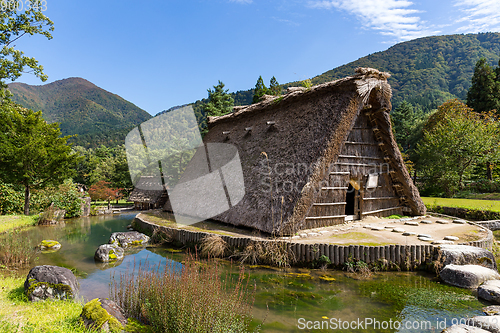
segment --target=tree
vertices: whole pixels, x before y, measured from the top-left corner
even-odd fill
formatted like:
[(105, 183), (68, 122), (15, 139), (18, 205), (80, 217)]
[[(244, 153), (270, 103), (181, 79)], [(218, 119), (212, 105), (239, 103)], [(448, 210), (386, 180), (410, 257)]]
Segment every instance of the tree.
[(88, 192), (92, 200), (102, 200), (107, 201), (108, 205), (108, 209), (110, 209), (110, 201), (114, 199), (118, 199), (122, 197), (121, 193), (122, 189), (111, 188), (109, 185), (112, 183), (102, 180), (91, 186)]
[(259, 76), (259, 77), (255, 86), (254, 90), (253, 103), (258, 103), (263, 95), (268, 93), (268, 90), (263, 81), (262, 76)]
[(500, 113), (500, 82), (499, 77), (500, 72), (498, 68), (494, 69), (487, 63), (485, 58), (481, 58), (476, 64), (472, 80), (472, 84), (467, 95), (467, 105), (472, 108), (477, 112), (488, 112), (492, 110), (496, 110)]
[(208, 97), (209, 101), (204, 108), (208, 115), (209, 116), (220, 116), (232, 112), (234, 104), (234, 101), (230, 94), (228, 94), (228, 89), (224, 91), (224, 83), (219, 80), (217, 86), (213, 86), (213, 90), (208, 88)]
[(420, 138), (418, 129), (425, 118), (423, 112), (420, 107), (416, 107), (404, 100), (395, 110), (391, 112), (391, 118), (393, 122), (396, 140), (398, 144), (400, 144), (404, 152), (407, 152), (416, 147), (416, 144)]
[(269, 93), (272, 95), (278, 96), (281, 95), (282, 91), (282, 89), (277, 80), (275, 77), (276, 76), (273, 76), (270, 81)]
[(57, 123), (48, 124), (42, 117), (42, 113), (23, 108), (10, 101), (6, 101), (0, 107), (0, 176), (3, 180), (13, 184), (21, 184), (25, 189), (24, 214), (29, 216), (30, 198), (31, 190), (37, 188), (43, 188), (49, 185), (57, 185), (73, 175), (78, 159), (77, 154), (73, 153), (66, 140), (71, 136), (60, 137), (61, 132)]
[(458, 100), (451, 100), (440, 106), (438, 110), (426, 123), (423, 140), (418, 144), (417, 151), (420, 167), (424, 174), (426, 189), (433, 192), (442, 193), (449, 196), (463, 187), (464, 178), (470, 174), (474, 166), (493, 158), (499, 154), (500, 144), (500, 128), (498, 122), (493, 113), (477, 113)]
[[(44, 5), (38, 0), (29, 0), (27, 1), (3, 1), (0, 13), (0, 45), (2, 48), (0, 52), (0, 88), (2, 93), (1, 97), (6, 98), (6, 87), (5, 79), (15, 80), (23, 74), (26, 67), (30, 69), (28, 72), (32, 73), (38, 77), (43, 81), (47, 81), (47, 77), (43, 72), (43, 68), (35, 58), (25, 56), (23, 52), (15, 49), (14, 43), (22, 37), (26, 35), (31, 35), (40, 34), (51, 40), (52, 36), (50, 32), (54, 30), (52, 21), (42, 13), (46, 10), (46, 5)], [(21, 5), (24, 5), (24, 11), (16, 7)]]

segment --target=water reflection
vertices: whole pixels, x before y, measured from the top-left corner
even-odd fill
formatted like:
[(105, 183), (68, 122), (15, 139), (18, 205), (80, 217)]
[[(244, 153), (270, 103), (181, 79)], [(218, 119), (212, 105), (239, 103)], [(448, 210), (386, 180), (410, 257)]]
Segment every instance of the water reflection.
[[(420, 322), (425, 321), (432, 323), (433, 327), (426, 329), (408, 329), (404, 327), (397, 329), (357, 329), (335, 330), (341, 332), (438, 332), (437, 323), (444, 320), (449, 324), (454, 320), (481, 314), (482, 305), (470, 291), (443, 285), (434, 281), (432, 275), (416, 272), (408, 273), (402, 272), (378, 273), (367, 279), (360, 279), (341, 271), (326, 271), (295, 268), (286, 270), (260, 266), (245, 267), (245, 275), (251, 286), (257, 286), (253, 313), (257, 323), (264, 319), (263, 332), (304, 332), (297, 327), (300, 319), (318, 321), (336, 319), (349, 321), (368, 318), (380, 321)], [(126, 256), (121, 262), (105, 265), (95, 263), (93, 256), (98, 246), (108, 242), (110, 236), (113, 232), (124, 231), (134, 218), (135, 212), (118, 215), (73, 219), (60, 226), (34, 227), (25, 231), (25, 236), (33, 238), (38, 243), (45, 239), (58, 240), (63, 246), (58, 252), (47, 254), (40, 254), (36, 265), (47, 264), (67, 267), (76, 271), (81, 287), (81, 295), (87, 300), (97, 297), (108, 297), (110, 281), (114, 277), (119, 280), (121, 274), (129, 273), (148, 262), (151, 269), (167, 269), (180, 270), (186, 255), (163, 248), (138, 248), (126, 251)], [(238, 277), (239, 271), (237, 265), (227, 265), (222, 262), (222, 268), (229, 277)], [(18, 273), (22, 276), (26, 276), (28, 270)]]

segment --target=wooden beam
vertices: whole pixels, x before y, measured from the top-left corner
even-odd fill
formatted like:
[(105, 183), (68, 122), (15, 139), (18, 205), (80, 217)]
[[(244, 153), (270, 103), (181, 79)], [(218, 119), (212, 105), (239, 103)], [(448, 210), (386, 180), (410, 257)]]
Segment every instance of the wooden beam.
[(331, 206), (340, 205), (344, 205), (347, 203), (345, 202), (339, 202), (335, 203), (313, 203), (313, 206)]
[(378, 146), (378, 143), (374, 143), (360, 142), (345, 141), (345, 144), (359, 145), (363, 145)]
[(400, 199), (400, 197), (380, 197), (376, 198), (364, 198), (364, 200), (389, 200)]
[(339, 215), (337, 216), (328, 216), (312, 217), (308, 217), (304, 218), (307, 220), (316, 219), (331, 219), (340, 218), (344, 218), (348, 215)]
[(366, 212), (362, 213), (362, 215), (366, 215), (373, 214), (381, 212), (393, 210), (401, 209), (404, 207), (399, 206), (397, 207), (389, 208), (376, 210), (374, 211)]
[(346, 155), (339, 155), (340, 158), (349, 158), (366, 159), (382, 161), (384, 160), (383, 158), (375, 157), (364, 156)]

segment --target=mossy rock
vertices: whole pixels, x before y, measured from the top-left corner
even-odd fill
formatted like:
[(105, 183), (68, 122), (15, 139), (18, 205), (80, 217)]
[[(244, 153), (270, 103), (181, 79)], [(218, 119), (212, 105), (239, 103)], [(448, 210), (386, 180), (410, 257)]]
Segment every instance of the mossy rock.
[(132, 247), (142, 246), (147, 245), (150, 239), (146, 234), (140, 233), (136, 231), (132, 231), (128, 232), (116, 232), (111, 235), (108, 243), (113, 244), (119, 246), (123, 248)]
[(42, 240), (42, 241), (39, 246), (40, 250), (45, 253), (50, 252), (54, 252), (58, 251), (61, 247), (61, 245), (58, 241), (52, 240)]
[(107, 263), (108, 262), (118, 261), (124, 258), (124, 250), (116, 245), (114, 244), (104, 244), (99, 246), (95, 253), (94, 257), (96, 261), (101, 262)]
[(105, 299), (93, 299), (84, 305), (80, 318), (85, 327), (91, 329), (106, 332), (118, 333), (123, 331), (127, 321), (123, 313), (123, 310), (117, 306), (115, 302)]
[(40, 266), (37, 266), (31, 269), (24, 284), (25, 293), (30, 301), (37, 301), (44, 300), (48, 298), (63, 299), (72, 299), (78, 291), (78, 283), (75, 276), (69, 269), (57, 266), (44, 265)]

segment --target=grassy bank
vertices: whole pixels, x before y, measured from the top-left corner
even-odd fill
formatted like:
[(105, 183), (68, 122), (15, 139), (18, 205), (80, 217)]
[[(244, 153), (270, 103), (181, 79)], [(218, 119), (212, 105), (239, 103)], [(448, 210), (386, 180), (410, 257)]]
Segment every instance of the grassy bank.
[(448, 198), (422, 197), (423, 202), (427, 207), (431, 206), (452, 207), (462, 208), (466, 209), (475, 210), (483, 210), (487, 211), (500, 212), (500, 200), (480, 200), (468, 199)]
[(30, 302), (24, 292), (24, 278), (10, 277), (0, 278), (0, 332), (23, 332), (44, 333), (48, 332), (59, 333), (68, 333), (91, 332), (82, 327), (79, 323), (79, 316), (82, 310), (82, 304), (77, 302), (69, 301), (60, 301)]
[(35, 215), (31, 216), (19, 215), (0, 215), (0, 233), (10, 230), (22, 227), (27, 226), (35, 225), (37, 216)]

